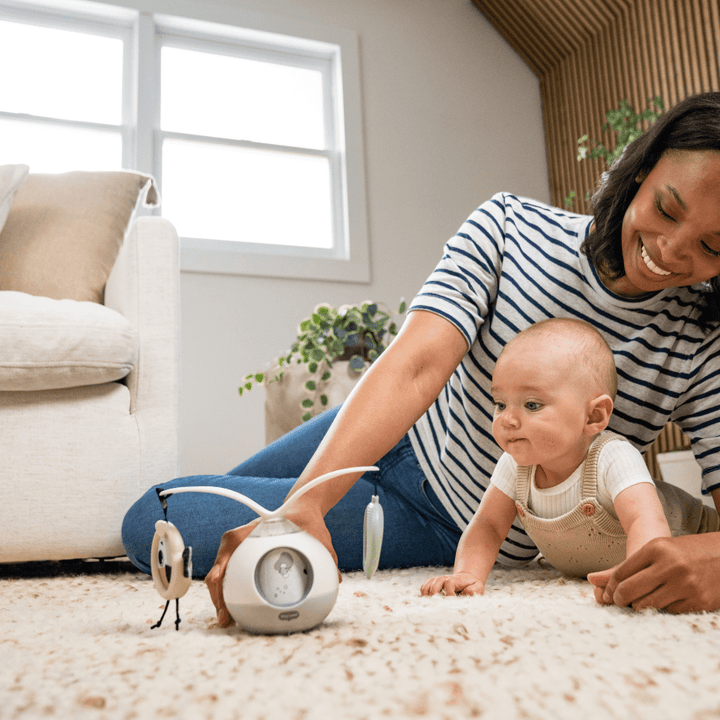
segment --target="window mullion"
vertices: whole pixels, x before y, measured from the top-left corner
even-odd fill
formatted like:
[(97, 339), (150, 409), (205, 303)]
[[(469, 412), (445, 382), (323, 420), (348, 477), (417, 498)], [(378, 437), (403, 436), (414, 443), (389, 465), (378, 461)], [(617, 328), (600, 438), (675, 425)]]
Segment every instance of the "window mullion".
[(184, 141), (226, 145), (234, 147), (253, 149), (296, 154), (308, 156), (323, 157), (331, 159), (334, 153), (328, 150), (293, 146), (288, 146), (275, 144), (215, 137), (159, 130), (157, 135), (161, 140), (166, 139), (180, 140)]
[(119, 125), (87, 121), (42, 116), (25, 113), (17, 113), (0, 110), (0, 118), (5, 119), (34, 123), (76, 128), (81, 129), (96, 130), (112, 132), (120, 132), (122, 128)]
[(154, 140), (154, 132), (159, 126), (159, 73), (158, 50), (155, 41), (155, 26), (152, 16), (147, 13), (139, 13), (135, 30), (132, 75), (132, 100), (131, 125), (133, 129), (134, 139), (132, 151), (134, 158), (133, 164), (136, 169), (154, 175), (160, 183), (160, 167), (155, 163)]

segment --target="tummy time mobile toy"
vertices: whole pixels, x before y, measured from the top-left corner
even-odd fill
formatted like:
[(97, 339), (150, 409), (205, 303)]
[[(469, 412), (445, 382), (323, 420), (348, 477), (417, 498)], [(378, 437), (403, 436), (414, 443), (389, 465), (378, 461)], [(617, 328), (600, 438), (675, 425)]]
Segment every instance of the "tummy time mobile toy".
[[(228, 489), (209, 486), (181, 487), (157, 491), (167, 519), (167, 496), (184, 492), (202, 492), (221, 495), (245, 504), (260, 516), (261, 521), (233, 553), (227, 566), (223, 587), (223, 593), (229, 613), (239, 627), (254, 633), (288, 633), (310, 629), (322, 622), (334, 606), (338, 592), (337, 568), (329, 552), (322, 543), (286, 518), (287, 513), (297, 499), (320, 483), (351, 472), (377, 471), (378, 467), (357, 467), (335, 471), (319, 477), (303, 486), (275, 511), (269, 511), (244, 495)], [(191, 547), (185, 548), (179, 530), (166, 519), (157, 522), (151, 553), (151, 570), (156, 589), (167, 602), (160, 621), (152, 627), (160, 626), (172, 599), (176, 600), (176, 630), (179, 624), (179, 599), (188, 591), (192, 577)], [(371, 578), (378, 565), (383, 532), (383, 513), (376, 493), (365, 512), (363, 548), (363, 566), (367, 576)]]

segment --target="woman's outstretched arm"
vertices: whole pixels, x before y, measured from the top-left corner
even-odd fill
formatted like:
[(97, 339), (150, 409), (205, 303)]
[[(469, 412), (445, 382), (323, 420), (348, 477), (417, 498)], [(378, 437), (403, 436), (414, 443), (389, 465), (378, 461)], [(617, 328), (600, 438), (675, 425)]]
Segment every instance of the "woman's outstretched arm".
[[(438, 315), (427, 311), (415, 311), (410, 313), (397, 337), (365, 374), (343, 406), (325, 437), (290, 493), (322, 474), (343, 468), (373, 465), (396, 445), (436, 399), (469, 348), (465, 337), (452, 323)], [(346, 493), (359, 477), (359, 473), (344, 476), (318, 486), (301, 497), (287, 517), (320, 540), (337, 560), (330, 536), (324, 522), (324, 516)], [(225, 626), (231, 623), (222, 593), (222, 583), (230, 556), (258, 522), (253, 523), (224, 533), (215, 562), (205, 581), (217, 611), (220, 625)]]

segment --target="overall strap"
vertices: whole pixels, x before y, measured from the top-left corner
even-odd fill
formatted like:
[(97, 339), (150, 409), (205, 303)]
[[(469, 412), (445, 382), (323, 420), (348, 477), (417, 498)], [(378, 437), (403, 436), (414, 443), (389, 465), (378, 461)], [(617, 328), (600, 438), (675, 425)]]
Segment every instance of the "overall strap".
[(517, 466), (516, 481), (516, 505), (519, 504), (524, 508), (528, 507), (533, 466)]
[(607, 430), (600, 433), (591, 446), (586, 457), (581, 482), (581, 493), (583, 500), (596, 498), (597, 494), (597, 484), (598, 462), (600, 453), (605, 445), (614, 440), (622, 440), (627, 442), (626, 438)]

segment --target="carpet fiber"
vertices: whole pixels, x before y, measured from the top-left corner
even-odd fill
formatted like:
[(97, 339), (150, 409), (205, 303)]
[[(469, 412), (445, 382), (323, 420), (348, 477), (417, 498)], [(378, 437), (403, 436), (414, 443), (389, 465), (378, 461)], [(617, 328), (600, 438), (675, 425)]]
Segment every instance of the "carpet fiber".
[(257, 636), (218, 627), (204, 584), (195, 581), (180, 605), (182, 622), (177, 632), (170, 611), (161, 628), (151, 629), (165, 606), (148, 577), (133, 571), (126, 562), (58, 563), (0, 567), (0, 718), (108, 719), (181, 718), (296, 720), (320, 718), (479, 718), (575, 720), (593, 715), (608, 720), (708, 720), (720, 717), (720, 613), (679, 616), (596, 606), (589, 585), (535, 564), (523, 569), (494, 569), (485, 596), (470, 598), (420, 598), (419, 586), (433, 571), (421, 568), (378, 572), (371, 582), (360, 573), (346, 574), (335, 609), (318, 629), (290, 636)]

